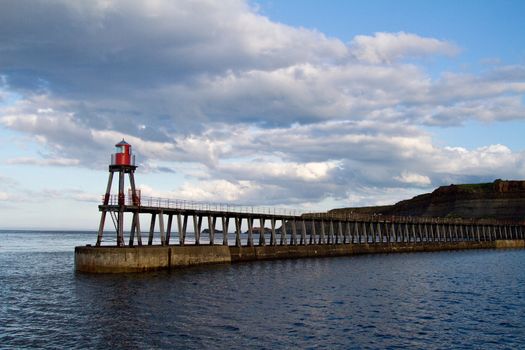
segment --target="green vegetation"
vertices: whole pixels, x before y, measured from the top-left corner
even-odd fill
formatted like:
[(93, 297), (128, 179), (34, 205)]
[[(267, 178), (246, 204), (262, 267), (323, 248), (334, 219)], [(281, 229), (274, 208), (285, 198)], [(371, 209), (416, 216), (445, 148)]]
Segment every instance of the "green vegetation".
[(477, 184), (467, 184), (453, 185), (457, 187), (459, 191), (469, 193), (489, 193), (494, 191), (493, 183), (481, 183)]

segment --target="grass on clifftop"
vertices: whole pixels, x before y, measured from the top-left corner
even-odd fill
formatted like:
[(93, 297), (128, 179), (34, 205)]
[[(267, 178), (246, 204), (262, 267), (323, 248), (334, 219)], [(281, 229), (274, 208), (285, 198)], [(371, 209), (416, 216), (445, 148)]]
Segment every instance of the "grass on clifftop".
[(477, 184), (463, 184), (455, 185), (460, 191), (470, 193), (486, 193), (493, 192), (493, 183), (481, 183)]

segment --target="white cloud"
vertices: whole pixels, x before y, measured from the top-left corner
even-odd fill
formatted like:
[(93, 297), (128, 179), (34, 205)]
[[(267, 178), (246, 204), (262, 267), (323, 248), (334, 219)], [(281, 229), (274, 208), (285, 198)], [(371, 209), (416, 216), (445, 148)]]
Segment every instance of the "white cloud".
[(281, 162), (271, 162), (259, 159), (249, 162), (237, 162), (233, 164), (223, 164), (216, 169), (223, 173), (231, 173), (237, 176), (241, 173), (245, 173), (244, 177), (260, 181), (266, 181), (272, 179), (274, 180), (279, 179), (283, 181), (288, 180), (311, 182), (320, 181), (329, 178), (331, 171), (341, 165), (338, 161), (314, 162), (301, 163), (280, 161)]
[(97, 203), (101, 203), (102, 201), (102, 196), (99, 194), (80, 192), (82, 193), (76, 193), (72, 195), (72, 198), (78, 201), (85, 202)]
[[(434, 168), (436, 171), (450, 174), (473, 174), (486, 175), (499, 173), (500, 174), (510, 174), (516, 178), (525, 177), (524, 169), (525, 153), (521, 152), (513, 152), (506, 146), (498, 144), (476, 148), (471, 151), (461, 147), (446, 147), (434, 156), (435, 163)], [(498, 176), (505, 178), (507, 176)]]
[(247, 204), (260, 202), (256, 195), (261, 186), (251, 181), (241, 181), (213, 180), (208, 181), (200, 181), (196, 183), (185, 183), (176, 191), (182, 198), (200, 201), (223, 202), (238, 202)]
[(394, 179), (403, 183), (416, 185), (417, 186), (421, 185), (426, 186), (430, 185), (431, 181), (429, 177), (424, 175), (420, 175), (420, 174), (403, 171), (399, 176), (394, 177)]
[(14, 158), (6, 160), (6, 163), (9, 164), (37, 165), (42, 166), (76, 166), (80, 164), (80, 161), (77, 159), (60, 158), (46, 159), (40, 159), (32, 157), (20, 157), (18, 158)]
[(170, 191), (162, 191), (154, 189), (153, 187), (145, 184), (141, 184), (137, 187), (141, 190), (141, 196), (145, 197), (175, 199), (186, 200), (200, 202), (211, 202), (215, 203), (238, 202), (250, 203), (250, 201), (246, 202), (246, 200), (252, 199), (252, 204), (257, 200), (256, 194), (261, 188), (261, 186), (251, 181), (241, 181), (213, 180), (202, 180), (204, 181), (186, 182), (180, 185), (176, 190)]
[(378, 32), (373, 36), (357, 35), (352, 41), (351, 45), (353, 54), (360, 60), (374, 64), (385, 63), (391, 63), (406, 57), (413, 57), (434, 55), (438, 54), (451, 56), (457, 54), (459, 51), (458, 47), (451, 43), (433, 38), (426, 38), (414, 34), (402, 32), (392, 33)]

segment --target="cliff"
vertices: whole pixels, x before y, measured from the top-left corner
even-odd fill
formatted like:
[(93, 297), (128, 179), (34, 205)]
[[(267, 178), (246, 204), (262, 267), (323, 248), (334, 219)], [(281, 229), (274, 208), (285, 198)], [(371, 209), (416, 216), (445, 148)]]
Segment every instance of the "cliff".
[(329, 213), (340, 214), (376, 214), (385, 215), (439, 217), (483, 219), (491, 219), (521, 221), (525, 218), (525, 181), (509, 181), (497, 180), (492, 183), (472, 184), (442, 186), (430, 193), (420, 195), (408, 200), (401, 201), (393, 205), (383, 206), (352, 208), (343, 208), (330, 210)]

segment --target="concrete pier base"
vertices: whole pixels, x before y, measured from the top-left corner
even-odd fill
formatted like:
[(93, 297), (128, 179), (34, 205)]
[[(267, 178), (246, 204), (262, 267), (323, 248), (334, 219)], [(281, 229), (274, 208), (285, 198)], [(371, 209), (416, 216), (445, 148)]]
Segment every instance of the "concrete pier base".
[(75, 269), (80, 272), (101, 273), (109, 273), (138, 272), (150, 270), (165, 269), (195, 265), (218, 263), (227, 263), (231, 262), (229, 247), (216, 245), (218, 246), (151, 246), (129, 247), (100, 247), (84, 246), (75, 248)]
[(281, 245), (269, 246), (231, 247), (222, 245), (156, 246), (122, 247), (103, 247), (84, 246), (75, 248), (75, 267), (78, 272), (101, 273), (112, 273), (135, 272), (162, 269), (166, 269), (196, 265), (279, 259), (343, 256), (361, 254), (415, 252), (474, 249), (519, 248), (525, 248), (525, 240), (498, 240), (494, 241), (472, 242), (438, 242), (400, 243), (348, 244)]

